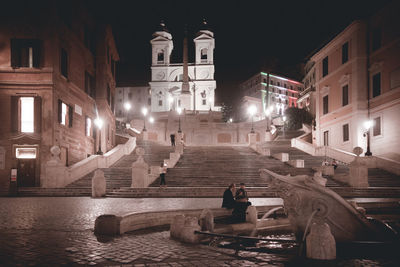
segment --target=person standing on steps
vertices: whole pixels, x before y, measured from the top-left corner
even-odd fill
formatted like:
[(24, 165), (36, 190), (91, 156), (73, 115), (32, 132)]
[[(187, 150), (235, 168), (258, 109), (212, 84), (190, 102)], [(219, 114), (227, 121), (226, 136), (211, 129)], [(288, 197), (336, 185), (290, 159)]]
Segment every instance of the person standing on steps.
[(229, 209), (233, 209), (235, 205), (235, 200), (233, 195), (236, 189), (235, 184), (231, 183), (228, 188), (224, 191), (223, 198), (222, 207), (225, 208)]
[(170, 136), (171, 143), (171, 147), (172, 145), (174, 148), (175, 144), (175, 135), (173, 132)]
[(160, 177), (160, 188), (162, 188), (166, 187), (166, 184), (165, 175), (167, 171), (167, 165), (165, 163), (161, 163), (160, 168), (161, 166)]

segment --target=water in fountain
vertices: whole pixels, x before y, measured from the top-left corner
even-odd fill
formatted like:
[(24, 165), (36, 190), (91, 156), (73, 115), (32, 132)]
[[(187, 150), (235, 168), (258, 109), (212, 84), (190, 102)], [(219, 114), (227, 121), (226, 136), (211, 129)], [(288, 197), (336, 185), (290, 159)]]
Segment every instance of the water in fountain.
[[(261, 220), (263, 220), (269, 216), (276, 211), (283, 208), (283, 206), (279, 206), (281, 207), (277, 207), (270, 210), (262, 216)], [(253, 237), (257, 231), (257, 230), (256, 226), (251, 233), (250, 236)]]

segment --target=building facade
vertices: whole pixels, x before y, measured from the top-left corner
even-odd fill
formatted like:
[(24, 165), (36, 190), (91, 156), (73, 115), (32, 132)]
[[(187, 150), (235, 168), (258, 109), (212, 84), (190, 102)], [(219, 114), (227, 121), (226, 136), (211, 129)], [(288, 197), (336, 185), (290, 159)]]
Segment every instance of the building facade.
[[(101, 150), (105, 152), (114, 147), (115, 121), (113, 111), (113, 96), (115, 88), (115, 61), (119, 60), (110, 26), (96, 23), (92, 16), (86, 12), (79, 2), (74, 1), (64, 4), (48, 1), (45, 8), (36, 3), (28, 15), (14, 14), (10, 11), (0, 24), (0, 42), (4, 45), (0, 51), (0, 117), (2, 121), (0, 125), (0, 191), (7, 192), (11, 186), (40, 186), (45, 163), (51, 159), (50, 147), (57, 146), (61, 149), (60, 159), (67, 167)], [(94, 127), (95, 118), (102, 118), (103, 126), (100, 130)], [(52, 11), (43, 16), (41, 8)], [(12, 172), (17, 175), (16, 180), (10, 181)]]
[(240, 89), (243, 95), (242, 108), (241, 114), (243, 114), (242, 120), (250, 119), (245, 109), (251, 101), (252, 103), (257, 99), (259, 103), (254, 105), (258, 106), (256, 115), (254, 115), (254, 119), (264, 119), (266, 115), (266, 111), (270, 108), (272, 111), (273, 116), (283, 115), (285, 109), (289, 107), (297, 107), (297, 100), (299, 97), (299, 93), (303, 91), (304, 85), (300, 82), (296, 81), (280, 76), (264, 72), (260, 72), (255, 75), (246, 81), (240, 84)]
[(195, 63), (187, 63), (187, 39), (185, 39), (183, 63), (171, 63), (170, 58), (173, 47), (173, 42), (171, 33), (166, 28), (162, 22), (159, 30), (154, 33), (151, 41), (152, 51), (151, 82), (149, 83), (151, 90), (151, 112), (162, 112), (179, 109), (177, 108), (193, 111), (215, 111), (220, 109), (214, 105), (215, 97), (216, 82), (214, 78), (214, 66), (213, 53), (215, 45), (214, 33), (208, 29), (205, 21), (202, 28), (194, 39), (195, 47)]
[(305, 66), (305, 76), (302, 81), (304, 85), (304, 90), (299, 93), (299, 97), (297, 101), (298, 107), (306, 109), (309, 112), (315, 117), (316, 111), (316, 92), (315, 85), (316, 81), (315, 72), (315, 62), (309, 60)]
[[(400, 30), (400, 19), (398, 15), (400, 11), (400, 4), (394, 0), (393, 2), (368, 19), (355, 21), (312, 56), (310, 60), (315, 63), (316, 87), (316, 131), (314, 137), (318, 146), (325, 145), (351, 152), (355, 146), (362, 147), (366, 152), (367, 146), (367, 131), (370, 135), (370, 149), (373, 155), (383, 155), (389, 153), (398, 153), (400, 146), (400, 134), (397, 128), (400, 123)], [(371, 129), (366, 129), (366, 121), (372, 121), (373, 125)]]
[(141, 110), (145, 106), (150, 112), (151, 108), (151, 101), (150, 86), (137, 86), (135, 87), (116, 87), (116, 97), (115, 112), (117, 119), (124, 122), (128, 122), (134, 118), (139, 118), (143, 116)]

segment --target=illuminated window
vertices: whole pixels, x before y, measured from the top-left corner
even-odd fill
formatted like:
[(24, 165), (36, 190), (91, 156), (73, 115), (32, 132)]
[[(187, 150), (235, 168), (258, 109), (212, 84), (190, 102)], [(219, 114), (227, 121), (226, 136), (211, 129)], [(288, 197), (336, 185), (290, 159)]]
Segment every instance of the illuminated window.
[(65, 126), (72, 127), (73, 113), (73, 108), (60, 100), (58, 102), (58, 119), (60, 124)]
[(34, 132), (34, 98), (32, 97), (22, 97), (20, 98), (21, 104), (21, 132), (25, 132), (30, 133)]
[(90, 136), (92, 131), (92, 122), (91, 118), (87, 117), (86, 118), (86, 126), (85, 128), (86, 136)]
[(32, 159), (36, 158), (37, 153), (36, 148), (16, 148), (16, 158), (25, 159)]

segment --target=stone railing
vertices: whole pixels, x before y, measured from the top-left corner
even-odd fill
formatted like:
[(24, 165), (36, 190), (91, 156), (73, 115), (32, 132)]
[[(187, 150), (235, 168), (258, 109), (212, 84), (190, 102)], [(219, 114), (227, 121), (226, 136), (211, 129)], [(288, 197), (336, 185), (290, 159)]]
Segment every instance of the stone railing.
[(132, 137), (124, 144), (117, 145), (117, 146), (103, 155), (93, 155), (68, 167), (62, 165), (58, 158), (52, 160), (43, 165), (44, 170), (41, 179), (41, 187), (50, 188), (61, 188), (81, 178), (99, 168), (108, 168), (122, 157), (122, 156), (130, 154), (136, 147), (136, 138)]

